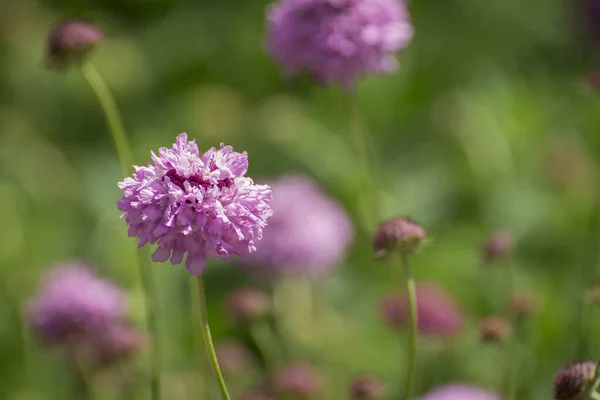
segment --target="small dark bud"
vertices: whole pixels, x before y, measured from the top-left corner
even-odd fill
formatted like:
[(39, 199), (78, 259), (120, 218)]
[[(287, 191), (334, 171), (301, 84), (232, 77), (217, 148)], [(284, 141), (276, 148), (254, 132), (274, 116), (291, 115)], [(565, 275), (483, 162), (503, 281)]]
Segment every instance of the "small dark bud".
[(426, 231), (416, 222), (408, 217), (394, 217), (382, 222), (375, 231), (373, 239), (373, 247), (377, 258), (385, 257), (393, 253), (404, 254), (409, 254), (415, 251), (426, 237)]
[(269, 311), (270, 305), (270, 300), (266, 294), (259, 290), (251, 288), (240, 288), (230, 293), (226, 300), (226, 307), (227, 313), (232, 320), (238, 323), (245, 323), (262, 317)]
[(293, 399), (303, 400), (315, 397), (319, 394), (322, 384), (320, 375), (315, 372), (310, 366), (301, 364), (291, 364), (284, 367), (277, 371), (273, 379), (273, 387), (276, 395), (284, 397), (287, 396)]
[(251, 355), (243, 345), (234, 341), (227, 340), (219, 343), (215, 346), (215, 350), (221, 371), (226, 375), (236, 375), (247, 370), (250, 366), (251, 362)]
[(514, 293), (511, 306), (514, 315), (519, 318), (524, 318), (530, 315), (535, 312), (537, 303), (536, 297), (533, 293), (528, 291)]
[(102, 30), (95, 25), (83, 19), (71, 19), (59, 23), (52, 27), (47, 40), (46, 57), (47, 67), (60, 69), (75, 65), (81, 64), (90, 51), (100, 42), (104, 39), (105, 36)]
[(502, 317), (493, 316), (495, 317), (490, 317), (484, 320), (480, 327), (480, 337), (482, 342), (487, 343), (502, 343), (506, 341), (510, 336), (512, 332), (512, 328), (508, 320)]
[(512, 236), (506, 232), (498, 231), (490, 235), (484, 246), (483, 253), (484, 261), (488, 264), (506, 259), (511, 254), (513, 247), (513, 243)]
[(589, 361), (585, 362), (577, 362), (568, 364), (556, 373), (554, 380), (554, 400), (573, 400), (578, 399), (581, 394), (585, 391), (594, 378), (596, 369), (596, 363)]
[(383, 398), (386, 392), (384, 382), (373, 376), (358, 376), (351, 382), (350, 391), (350, 398), (353, 400), (377, 400)]

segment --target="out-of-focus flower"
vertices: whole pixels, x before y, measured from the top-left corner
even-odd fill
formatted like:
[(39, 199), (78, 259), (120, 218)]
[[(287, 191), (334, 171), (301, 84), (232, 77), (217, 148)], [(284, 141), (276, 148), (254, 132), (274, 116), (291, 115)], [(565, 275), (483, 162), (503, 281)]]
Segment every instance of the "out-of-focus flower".
[(202, 273), (208, 257), (228, 259), (231, 254), (240, 256), (254, 251), (256, 242), (260, 240), (268, 217), (272, 214), (269, 204), (271, 200), (271, 190), (267, 185), (255, 185), (253, 180), (245, 176), (248, 168), (247, 153), (236, 153), (232, 147), (223, 145), (218, 149), (212, 148), (200, 156), (195, 140), (189, 141), (186, 133), (181, 133), (172, 148), (161, 148), (158, 156), (152, 152), (152, 162), (145, 167), (136, 167), (134, 175), (119, 183), (119, 188), (123, 190), (123, 198), (117, 203), (129, 227), (129, 236), (139, 237), (139, 248), (147, 243), (158, 243), (158, 247), (152, 256), (154, 262), (163, 262), (170, 260), (172, 264), (179, 264), (187, 252), (186, 267), (190, 274), (197, 275)]
[(244, 323), (262, 317), (268, 311), (270, 304), (269, 299), (265, 293), (257, 289), (249, 288), (239, 288), (230, 293), (227, 297), (226, 302), (226, 307), (227, 313), (232, 320), (239, 323)]
[(554, 379), (554, 400), (573, 400), (578, 399), (581, 394), (586, 390), (587, 386), (594, 378), (596, 367), (596, 363), (589, 361), (584, 362), (577, 362), (568, 364), (557, 372)]
[(46, 46), (46, 62), (49, 67), (54, 68), (62, 68), (80, 64), (94, 47), (104, 39), (105, 35), (101, 29), (88, 21), (81, 19), (70, 19), (58, 23), (52, 27), (49, 33)]
[(377, 377), (364, 375), (357, 377), (351, 382), (350, 389), (350, 398), (354, 400), (377, 400), (382, 398), (386, 392), (385, 384), (379, 379)]
[(537, 300), (536, 296), (533, 292), (529, 291), (520, 291), (522, 292), (517, 292), (513, 295), (511, 307), (512, 309), (512, 313), (519, 318), (524, 318), (530, 315), (536, 311), (537, 304)]
[[(461, 310), (455, 302), (441, 286), (433, 283), (418, 283), (416, 286), (416, 303), (418, 315), (418, 331), (420, 335), (427, 336), (450, 337), (460, 332), (463, 322), (463, 316)], [(403, 329), (408, 326), (409, 320), (408, 303), (406, 293), (400, 294), (391, 294), (385, 297), (381, 303), (382, 315), (385, 322), (395, 329), (399, 328)]]
[(79, 352), (79, 357), (88, 364), (96, 367), (100, 367), (113, 364), (134, 354), (139, 352), (145, 346), (147, 339), (144, 334), (130, 326), (122, 323), (114, 323), (99, 331), (95, 332), (82, 341), (77, 348)]
[(414, 252), (426, 237), (426, 232), (418, 223), (409, 217), (394, 217), (383, 222), (376, 228), (373, 239), (373, 248), (377, 257), (384, 257), (394, 253), (405, 254)]
[(265, 229), (262, 241), (257, 244), (257, 251), (245, 260), (257, 270), (273, 275), (317, 275), (328, 271), (338, 263), (344, 255), (353, 238), (353, 228), (349, 218), (340, 205), (320, 191), (315, 182), (301, 176), (286, 176), (272, 183), (273, 196), (272, 207), (275, 215), (269, 220), (269, 226)]
[(408, 45), (412, 38), (413, 31), (405, 4), (399, 0), (280, 0), (268, 8), (268, 48), (273, 56), (289, 75), (295, 75), (302, 71), (306, 71), (317, 81), (324, 84), (336, 83), (350, 89), (359, 77), (364, 75), (390, 73), (396, 71), (398, 64), (394, 54)]
[(81, 337), (103, 331), (108, 326), (112, 326), (122, 315), (124, 307), (124, 294), (117, 286), (94, 275), (85, 264), (74, 262), (57, 267), (51, 271), (45, 279), (37, 297), (30, 302), (28, 310), (28, 320), (30, 325), (42, 342), (48, 345), (62, 344)]
[(600, 39), (600, 2), (597, 0), (583, 0), (583, 12), (587, 21), (587, 25), (589, 32), (592, 37), (596, 39)]
[(273, 400), (275, 399), (271, 396), (261, 391), (254, 391), (252, 392), (246, 393), (241, 395), (236, 398), (236, 400)]
[(219, 343), (215, 346), (215, 350), (220, 368), (223, 374), (230, 375), (234, 375), (244, 371), (251, 365), (251, 356), (247, 349), (241, 343), (231, 340), (227, 340)]
[(509, 321), (505, 318), (497, 316), (493, 316), (486, 319), (481, 323), (479, 331), (482, 342), (493, 343), (500, 343), (504, 342), (508, 339), (512, 332), (512, 328)]
[(491, 263), (503, 260), (511, 254), (513, 249), (513, 241), (512, 237), (509, 233), (502, 231), (496, 231), (489, 236), (484, 245), (483, 250), (483, 258), (486, 263)]
[(449, 384), (437, 387), (418, 400), (501, 400), (500, 396), (490, 391), (477, 387), (465, 384), (456, 383), (454, 384)]
[(283, 367), (275, 373), (272, 384), (276, 395), (281, 396), (289, 396), (295, 399), (309, 399), (317, 396), (321, 389), (322, 383), (321, 376), (308, 365), (298, 364), (290, 364)]

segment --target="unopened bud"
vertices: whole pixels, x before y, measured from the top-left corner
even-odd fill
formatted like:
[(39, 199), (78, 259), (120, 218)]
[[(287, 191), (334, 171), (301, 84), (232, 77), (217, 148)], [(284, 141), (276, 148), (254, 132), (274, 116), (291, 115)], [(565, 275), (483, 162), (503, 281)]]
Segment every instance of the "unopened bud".
[(415, 251), (426, 237), (426, 231), (415, 221), (408, 217), (394, 217), (382, 222), (375, 231), (373, 239), (373, 247), (377, 257), (384, 257), (393, 253), (404, 254), (409, 254)]
[(573, 400), (578, 399), (580, 395), (584, 392), (595, 377), (596, 367), (596, 363), (589, 361), (581, 362), (570, 363), (557, 372), (554, 379), (554, 400)]
[(501, 231), (497, 231), (490, 235), (486, 242), (484, 246), (483, 253), (484, 261), (487, 263), (491, 263), (502, 260), (508, 257), (511, 253), (513, 249), (513, 243), (512, 236), (506, 232)]
[(484, 320), (480, 327), (480, 337), (482, 342), (489, 343), (501, 343), (506, 341), (510, 336), (512, 332), (512, 328), (508, 320), (502, 317), (493, 316), (495, 317), (490, 317)]
[(229, 316), (234, 322), (243, 323), (263, 317), (268, 312), (270, 305), (269, 297), (266, 294), (259, 290), (251, 288), (240, 288), (230, 293), (226, 300), (226, 308)]
[(105, 36), (102, 30), (95, 25), (83, 19), (70, 19), (59, 23), (52, 27), (48, 36), (46, 52), (46, 62), (49, 67), (54, 68), (64, 68), (73, 65), (81, 64), (90, 51), (100, 42), (104, 39)]
[(353, 400), (377, 400), (383, 398), (386, 392), (384, 383), (376, 377), (370, 376), (358, 376), (351, 382), (350, 391), (350, 398)]

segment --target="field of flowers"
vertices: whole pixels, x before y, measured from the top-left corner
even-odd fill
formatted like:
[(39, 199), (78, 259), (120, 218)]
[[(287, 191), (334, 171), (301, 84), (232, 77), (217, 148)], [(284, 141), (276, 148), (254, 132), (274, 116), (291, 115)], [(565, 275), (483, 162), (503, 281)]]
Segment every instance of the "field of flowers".
[(596, 0), (432, 0), (93, 0), (0, 0), (0, 399), (15, 400), (361, 400), (600, 400), (600, 223), (600, 1)]

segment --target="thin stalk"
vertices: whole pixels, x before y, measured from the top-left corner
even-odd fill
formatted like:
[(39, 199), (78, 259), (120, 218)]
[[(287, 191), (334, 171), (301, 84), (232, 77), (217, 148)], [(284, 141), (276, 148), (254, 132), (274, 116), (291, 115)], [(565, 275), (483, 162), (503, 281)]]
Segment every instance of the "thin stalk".
[(363, 188), (362, 193), (362, 204), (365, 221), (372, 226), (379, 220), (379, 203), (377, 185), (378, 172), (376, 166), (374, 152), (365, 124), (361, 116), (357, 99), (355, 94), (349, 93), (343, 93), (347, 98), (347, 106), (350, 124), (350, 128), (359, 165), (359, 170), (360, 184)]
[(418, 315), (417, 313), (416, 296), (416, 291), (414, 278), (412, 277), (408, 254), (404, 253), (402, 256), (402, 261), (405, 278), (409, 312), (409, 327), (408, 350), (408, 362), (405, 380), (403, 400), (409, 400), (411, 395), (414, 379), (416, 372), (417, 350)]
[[(115, 101), (108, 87), (93, 64), (85, 63), (81, 68), (82, 74), (95, 94), (105, 115), (116, 150), (120, 165), (122, 178), (128, 176), (134, 164), (131, 148), (126, 135), (124, 126)], [(144, 296), (144, 303), (147, 328), (150, 333), (151, 340), (150, 363), (150, 383), (151, 399), (156, 400), (160, 399), (160, 353), (158, 327), (157, 322), (155, 300), (157, 298), (152, 271), (147, 254), (137, 251), (136, 256), (136, 262), (139, 268)]]
[(220, 369), (210, 331), (208, 319), (205, 295), (204, 284), (202, 275), (198, 275), (196, 280), (197, 286), (197, 292), (199, 307), (201, 325), (201, 329), (208, 357), (221, 392), (221, 397), (225, 400), (230, 400), (226, 385)]
[(103, 109), (116, 149), (121, 169), (121, 173), (123, 177), (128, 176), (133, 166), (133, 158), (132, 153), (125, 131), (124, 125), (121, 118), (115, 101), (108, 87), (94, 65), (88, 62), (81, 67), (82, 74), (97, 97), (101, 107)]

